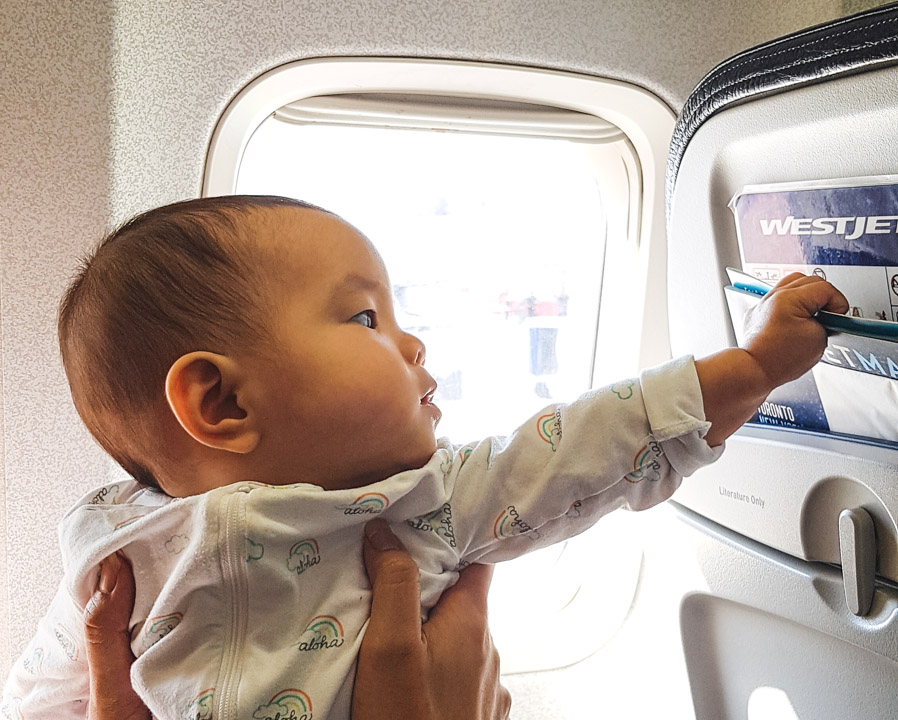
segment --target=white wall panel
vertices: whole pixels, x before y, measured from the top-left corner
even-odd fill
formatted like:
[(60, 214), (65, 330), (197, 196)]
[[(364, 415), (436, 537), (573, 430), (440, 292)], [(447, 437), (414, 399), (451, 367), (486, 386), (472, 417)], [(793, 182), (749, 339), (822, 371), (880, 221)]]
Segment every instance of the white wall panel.
[(67, 505), (104, 469), (105, 462), (76, 417), (59, 361), (55, 335), (56, 302), (81, 252), (106, 226), (110, 199), (111, 17), (103, 2), (92, 0), (71, 4), (6, 0), (0, 4), (0, 355), (2, 384), (2, 460), (0, 517), (5, 526), (0, 545), (0, 676), (5, 678), (10, 653), (16, 656), (30, 636), (58, 581), (60, 566), (55, 527)]

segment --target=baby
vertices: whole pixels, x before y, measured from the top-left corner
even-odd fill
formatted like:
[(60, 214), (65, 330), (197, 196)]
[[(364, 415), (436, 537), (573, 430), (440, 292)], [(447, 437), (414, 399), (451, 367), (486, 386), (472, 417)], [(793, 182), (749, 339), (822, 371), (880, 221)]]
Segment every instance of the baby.
[(752, 316), (746, 349), (729, 349), (698, 362), (685, 357), (535, 415), (510, 436), (457, 447), (434, 436), (440, 417), (422, 343), (396, 325), (387, 271), (368, 239), (337, 216), (297, 201), (270, 197), (222, 197), (178, 203), (139, 215), (106, 239), (85, 265), (63, 299), (59, 317), (60, 345), (75, 405), (94, 437), (134, 479), (93, 490), (67, 514), (60, 527), (66, 575), (46, 617), (9, 678), (2, 708), (7, 717), (84, 718), (89, 691), (81, 617), (102, 559), (120, 549), (132, 560), (137, 592), (132, 619), (133, 685), (156, 718), (276, 719), (349, 718), (355, 661), (368, 618), (370, 591), (361, 556), (363, 525), (376, 514), (390, 522), (421, 568), (422, 612), (426, 613), (466, 564), (508, 559), (579, 533), (615, 508), (643, 509), (667, 499), (685, 476), (719, 456), (723, 440), (746, 420), (774, 387), (806, 372), (822, 355), (826, 333), (811, 316), (821, 308), (843, 313), (848, 307), (840, 293), (818, 277), (789, 276), (764, 299)]

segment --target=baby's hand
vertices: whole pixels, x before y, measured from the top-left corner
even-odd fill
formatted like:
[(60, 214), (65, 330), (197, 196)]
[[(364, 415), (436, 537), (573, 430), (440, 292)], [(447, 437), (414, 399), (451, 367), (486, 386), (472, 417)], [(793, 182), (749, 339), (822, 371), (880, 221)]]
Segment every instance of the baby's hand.
[(793, 273), (782, 279), (745, 317), (746, 339), (742, 348), (730, 348), (694, 362), (702, 391), (705, 415), (711, 426), (705, 438), (711, 447), (719, 445), (749, 418), (775, 388), (804, 374), (819, 360), (826, 346), (826, 329), (813, 317), (820, 309), (842, 314), (848, 310), (848, 301), (837, 289), (819, 277)]
[(821, 357), (826, 345), (826, 331), (813, 317), (820, 310), (843, 314), (850, 308), (843, 294), (828, 282), (814, 275), (808, 276), (796, 272), (784, 277), (745, 317), (746, 338), (744, 349), (752, 356), (769, 380), (772, 388), (799, 377), (813, 367)]

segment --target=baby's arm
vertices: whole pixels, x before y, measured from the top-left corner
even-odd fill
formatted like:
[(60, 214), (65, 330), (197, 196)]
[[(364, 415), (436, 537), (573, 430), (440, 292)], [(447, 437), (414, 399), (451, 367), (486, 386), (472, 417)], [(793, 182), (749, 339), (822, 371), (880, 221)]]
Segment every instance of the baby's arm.
[(451, 544), (462, 564), (473, 562), (499, 562), (568, 538), (592, 526), (601, 516), (618, 508), (642, 510), (667, 500), (685, 476), (716, 459), (722, 449), (711, 449), (703, 438), (710, 425), (704, 418), (702, 395), (692, 358), (686, 357), (643, 372), (640, 377), (588, 392), (572, 403), (550, 406), (535, 414), (507, 438), (491, 438), (460, 449), (446, 460), (451, 497), (440, 513), (421, 519), (439, 535), (447, 522), (452, 531)]
[(820, 309), (843, 314), (850, 308), (846, 299), (834, 286), (818, 277), (794, 273), (782, 279), (746, 317), (746, 341), (743, 348), (731, 348), (697, 361), (695, 365), (702, 391), (706, 419), (712, 424), (705, 439), (712, 447), (720, 444), (753, 415), (773, 389), (799, 377), (812, 368), (821, 357), (826, 345), (826, 331), (813, 317)]
[(699, 361), (683, 359), (643, 372), (639, 382), (627, 381), (589, 393), (570, 405), (546, 409), (504, 441), (488, 441), (461, 451), (453, 461), (454, 491), (450, 501), (455, 540), (463, 561), (500, 561), (582, 531), (614, 508), (644, 509), (668, 498), (685, 476), (718, 457), (723, 441), (750, 417), (774, 388), (803, 374), (819, 360), (825, 347), (826, 331), (813, 317), (818, 310), (845, 311), (848, 305), (841, 293), (820, 278), (794, 274), (778, 283), (747, 318), (748, 338), (744, 349), (731, 348)]

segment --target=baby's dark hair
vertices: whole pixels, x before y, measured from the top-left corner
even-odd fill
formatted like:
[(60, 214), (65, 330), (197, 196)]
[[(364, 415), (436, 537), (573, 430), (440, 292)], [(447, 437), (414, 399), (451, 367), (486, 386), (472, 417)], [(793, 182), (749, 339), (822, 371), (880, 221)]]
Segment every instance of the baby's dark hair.
[(253, 213), (276, 208), (321, 209), (294, 199), (269, 196), (228, 196), (191, 200), (160, 207), (138, 215), (107, 236), (85, 260), (61, 301), (58, 317), (58, 333), (63, 362), (77, 411), (96, 440), (131, 476), (144, 485), (159, 488), (156, 475), (167, 459), (160, 457), (160, 421), (166, 411), (165, 378), (173, 362), (188, 351), (203, 350), (225, 354), (236, 346), (264, 345), (269, 338), (264, 317), (276, 298), (270, 297), (272, 263), (260, 262), (259, 247), (251, 240), (247, 220)]

